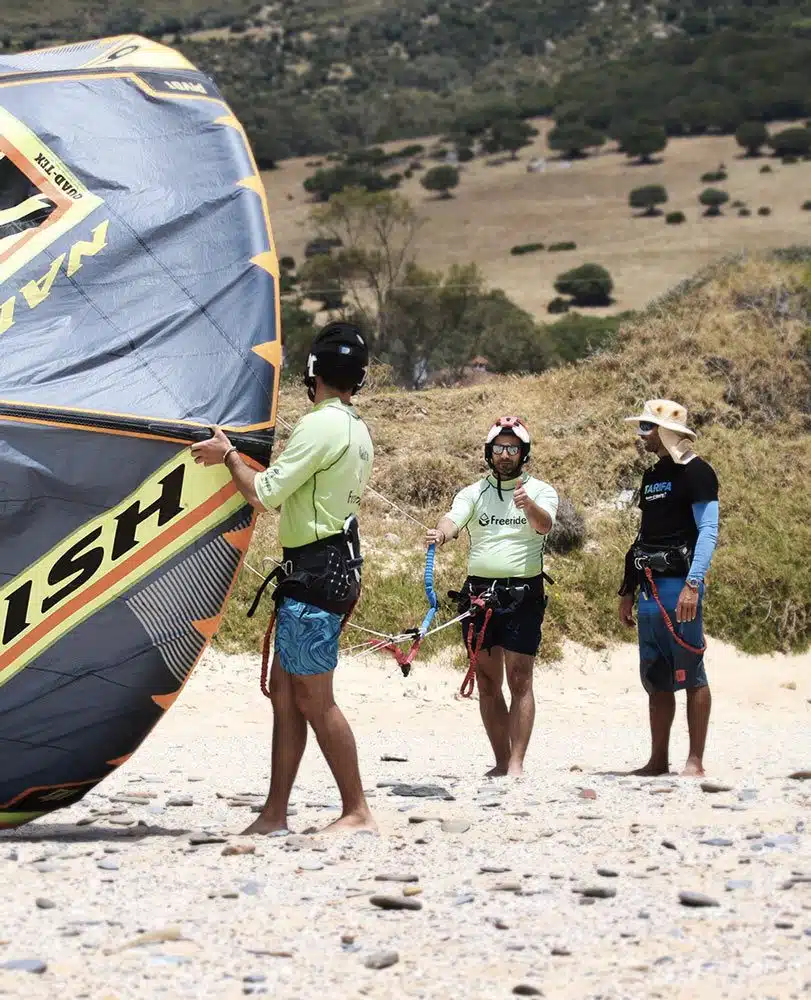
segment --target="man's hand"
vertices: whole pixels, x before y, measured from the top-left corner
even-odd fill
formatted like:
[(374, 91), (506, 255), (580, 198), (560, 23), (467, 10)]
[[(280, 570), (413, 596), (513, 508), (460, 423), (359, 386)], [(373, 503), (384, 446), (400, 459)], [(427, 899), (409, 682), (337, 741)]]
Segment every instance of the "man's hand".
[(629, 594), (621, 597), (618, 610), (620, 621), (626, 626), (630, 628), (635, 627), (636, 623), (633, 614), (633, 596)]
[(213, 436), (203, 441), (194, 443), (190, 448), (196, 464), (202, 464), (206, 466), (222, 464), (224, 455), (231, 446), (231, 442), (219, 427), (215, 427)]
[(521, 510), (525, 510), (533, 503), (526, 491), (523, 484), (519, 482), (515, 488), (514, 493), (514, 503), (517, 508)]
[(426, 534), (425, 539), (425, 545), (426, 549), (432, 544), (437, 546), (441, 546), (447, 541), (447, 537), (441, 529), (429, 529)]
[(676, 608), (676, 619), (678, 623), (691, 622), (696, 620), (699, 596), (698, 591), (693, 589), (686, 584), (680, 594)]

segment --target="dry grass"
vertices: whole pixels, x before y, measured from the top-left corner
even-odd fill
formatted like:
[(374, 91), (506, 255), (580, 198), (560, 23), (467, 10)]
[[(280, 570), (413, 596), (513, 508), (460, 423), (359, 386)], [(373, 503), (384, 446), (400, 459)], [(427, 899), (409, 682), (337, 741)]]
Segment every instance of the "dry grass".
[[(707, 616), (708, 632), (752, 652), (805, 648), (811, 636), (811, 529), (808, 517), (808, 485), (811, 480), (811, 397), (808, 330), (811, 321), (808, 264), (756, 257), (718, 266), (653, 307), (621, 333), (616, 350), (581, 364), (526, 378), (504, 377), (474, 388), (364, 394), (359, 402), (376, 444), (374, 485), (425, 524), (434, 524), (456, 490), (482, 472), (482, 437), (497, 414), (516, 411), (527, 419), (535, 437), (530, 471), (549, 481), (585, 513), (589, 541), (583, 551), (548, 557), (547, 568), (556, 580), (547, 618), (544, 657), (555, 656), (562, 635), (599, 647), (620, 634), (614, 611), (624, 552), (635, 532), (635, 512), (617, 510), (614, 503), (621, 490), (637, 487), (644, 466), (622, 417), (636, 411), (646, 398), (665, 396), (683, 401), (700, 433), (699, 450), (718, 470), (721, 486), (722, 536), (711, 574)], [(362, 514), (366, 564), (365, 591), (355, 621), (386, 631), (416, 625), (423, 614), (421, 529), (367, 493)], [(257, 644), (262, 622), (248, 634), (241, 614), (257, 581), (245, 572), (219, 640), (229, 648)], [(464, 542), (442, 549), (438, 561), (438, 592), (458, 586), (464, 575)], [(273, 518), (263, 518), (249, 557), (254, 564), (274, 547)], [(298, 388), (284, 391), (280, 410), (292, 422), (307, 404)], [(432, 642), (459, 641), (451, 629)]]
[[(811, 240), (811, 213), (801, 211), (800, 205), (811, 197), (811, 161), (783, 167), (775, 160), (743, 159), (733, 137), (705, 137), (671, 140), (659, 165), (633, 166), (609, 144), (600, 154), (564, 169), (559, 161), (550, 161), (546, 174), (527, 174), (526, 161), (533, 156), (551, 156), (544, 139), (552, 123), (537, 119), (541, 134), (517, 161), (490, 168), (481, 158), (463, 166), (461, 183), (452, 200), (438, 200), (419, 185), (419, 172), (399, 189), (411, 200), (425, 221), (418, 238), (417, 257), (424, 266), (444, 270), (454, 263), (477, 262), (491, 285), (500, 288), (539, 319), (547, 319), (546, 306), (555, 295), (553, 283), (559, 272), (588, 260), (606, 266), (614, 277), (616, 302), (610, 309), (594, 310), (596, 314), (640, 308), (719, 256), (743, 249), (754, 251)], [(279, 170), (264, 175), (279, 252), (303, 261), (303, 248), (310, 235), (306, 219), (312, 206), (301, 184), (315, 170), (305, 164), (318, 158), (284, 161)], [(726, 164), (730, 178), (720, 186), (752, 208), (751, 218), (741, 218), (727, 206), (721, 219), (702, 218), (697, 196), (706, 186), (699, 176), (722, 162)], [(630, 189), (649, 183), (664, 183), (671, 198), (665, 209), (685, 211), (687, 223), (668, 227), (662, 218), (634, 218), (627, 202)], [(569, 238), (577, 243), (576, 251), (558, 253), (539, 252), (516, 258), (508, 253), (513, 245), (538, 241), (548, 244)], [(771, 207), (773, 213), (764, 219), (755, 213), (762, 204)], [(773, 167), (771, 175), (758, 172), (766, 161)], [(407, 142), (387, 143), (388, 150), (402, 148)]]

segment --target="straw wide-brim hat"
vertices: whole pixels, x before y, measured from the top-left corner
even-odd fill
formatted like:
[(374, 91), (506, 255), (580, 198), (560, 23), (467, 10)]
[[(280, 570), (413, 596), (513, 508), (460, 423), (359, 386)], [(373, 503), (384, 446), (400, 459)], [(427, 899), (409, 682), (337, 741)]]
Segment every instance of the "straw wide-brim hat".
[(645, 402), (642, 414), (624, 418), (626, 422), (648, 422), (653, 423), (664, 429), (672, 431), (681, 436), (695, 440), (697, 434), (687, 426), (687, 409), (675, 401), (664, 399), (653, 399)]

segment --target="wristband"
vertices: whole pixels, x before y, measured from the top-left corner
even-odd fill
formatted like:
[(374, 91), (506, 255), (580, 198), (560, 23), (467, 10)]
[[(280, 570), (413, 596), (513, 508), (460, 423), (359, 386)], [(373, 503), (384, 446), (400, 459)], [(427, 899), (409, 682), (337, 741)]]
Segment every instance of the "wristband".
[(238, 452), (238, 447), (231, 445), (226, 451), (223, 456), (222, 461), (224, 465), (227, 465), (227, 460), (232, 452)]

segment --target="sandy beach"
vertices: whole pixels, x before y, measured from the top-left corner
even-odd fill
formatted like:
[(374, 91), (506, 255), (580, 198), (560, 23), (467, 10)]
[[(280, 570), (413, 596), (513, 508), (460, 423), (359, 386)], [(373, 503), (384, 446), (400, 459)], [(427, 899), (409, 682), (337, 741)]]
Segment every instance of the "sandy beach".
[[(484, 778), (491, 761), (475, 702), (455, 698), (462, 676), (445, 662), (421, 660), (406, 680), (387, 659), (353, 659), (340, 665), (335, 688), (358, 737), (362, 773), (382, 835), (322, 837), (303, 834), (336, 816), (337, 794), (311, 737), (297, 785), (291, 836), (272, 839), (239, 837), (267, 791), (271, 710), (258, 689), (259, 658), (207, 653), (175, 706), (130, 761), (76, 806), (0, 837), (0, 995), (33, 998), (240, 997), (503, 998), (518, 993), (566, 998), (786, 998), (811, 994), (811, 783), (788, 775), (811, 768), (811, 656), (750, 658), (710, 639), (707, 661), (714, 697), (706, 777), (726, 790), (704, 790), (698, 780), (614, 775), (645, 763), (648, 747), (646, 698), (638, 683), (635, 647), (627, 645), (600, 654), (569, 646), (562, 662), (536, 670), (537, 723), (523, 780)], [(680, 768), (687, 749), (681, 695), (671, 765)], [(390, 911), (370, 902), (377, 895), (422, 908)], [(685, 906), (680, 892), (704, 893), (715, 905)]]

